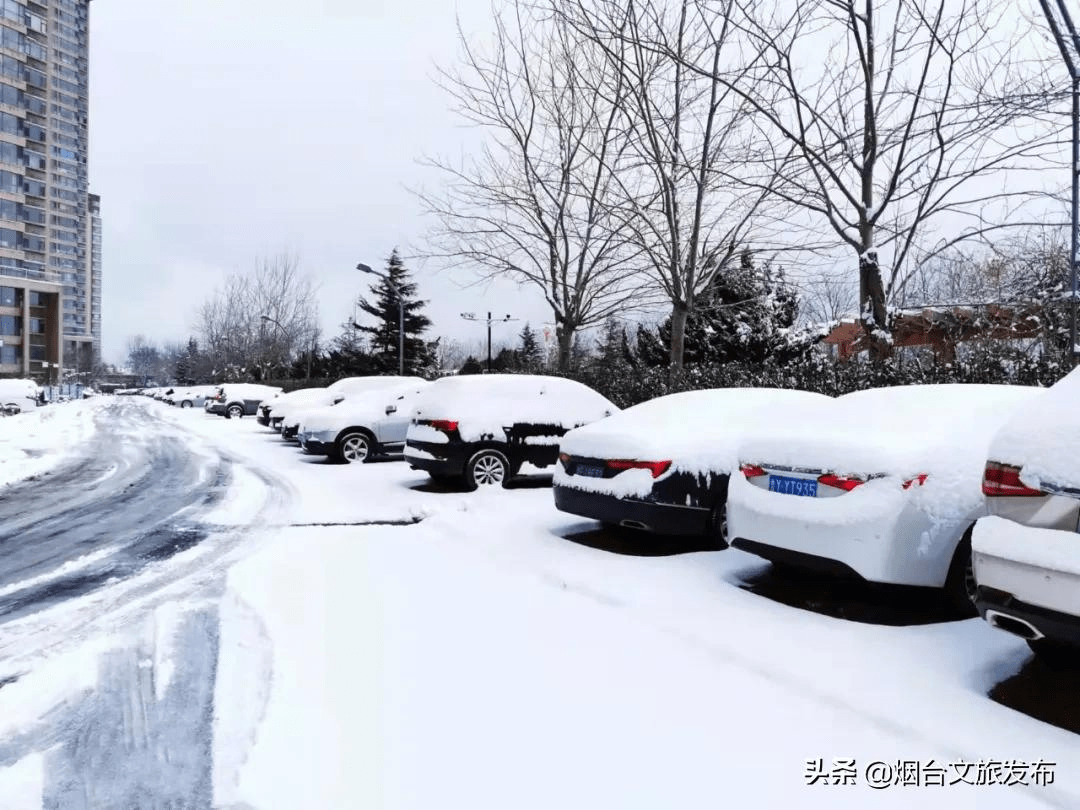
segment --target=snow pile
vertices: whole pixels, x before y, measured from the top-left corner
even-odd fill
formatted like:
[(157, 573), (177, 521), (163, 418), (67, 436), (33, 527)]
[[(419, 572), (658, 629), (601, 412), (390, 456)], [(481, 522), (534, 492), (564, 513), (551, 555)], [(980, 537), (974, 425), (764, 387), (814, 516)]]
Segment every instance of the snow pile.
[[(927, 475), (924, 485), (913, 485), (910, 491), (916, 506), (932, 516), (949, 522), (984, 508), (981, 482), (990, 440), (1003, 423), (1020, 407), (1033, 402), (1042, 389), (1018, 386), (948, 384), (888, 387), (855, 392), (822, 404), (806, 419), (792, 421), (747, 439), (740, 448), (739, 457), (745, 463), (805, 468), (840, 474), (886, 474), (894, 488), (918, 475)], [(826, 499), (831, 508), (842, 509), (838, 504), (870, 485), (865, 484), (841, 498)], [(767, 493), (777, 502), (812, 500)]]
[(40, 474), (60, 463), (76, 451), (82, 443), (88, 440), (95, 430), (94, 418), (101, 405), (109, 402), (107, 397), (47, 406), (32, 412), (0, 418), (0, 484), (7, 484)]
[[(696, 474), (728, 474), (738, 466), (738, 448), (746, 433), (767, 430), (786, 419), (801, 421), (815, 408), (831, 400), (826, 396), (809, 392), (767, 388), (729, 388), (681, 392), (641, 403), (605, 419), (574, 430), (563, 437), (560, 447), (563, 452), (584, 458), (671, 461), (671, 472), (681, 471)], [(648, 494), (654, 480), (647, 470), (627, 470), (609, 479), (569, 476), (557, 468), (555, 483), (592, 492), (601, 492), (622, 497)]]
[(1080, 577), (1080, 537), (1074, 532), (1030, 527), (996, 516), (983, 517), (976, 523), (972, 538), (972, 548), (974, 552), (1052, 571), (1064, 572)]
[(287, 393), (281, 393), (269, 400), (271, 418), (289, 419), (292, 414), (306, 407), (328, 406), (339, 400), (343, 395), (332, 391), (326, 388), (310, 388), (306, 389), (300, 389)]
[(28, 379), (0, 379), (0, 406), (4, 406), (10, 403), (15, 405), (23, 411), (31, 411), (36, 409), (38, 405), (38, 397), (40, 389), (37, 383)]
[(1060, 487), (1080, 488), (1080, 368), (1074, 370), (1032, 402), (1016, 412), (993, 439), (989, 452), (989, 459), (1022, 468), (1021, 479), (1029, 487), (1040, 488), (1042, 482)]
[(427, 388), (419, 399), (414, 415), (418, 419), (444, 419), (458, 422), (458, 432), (463, 442), (475, 442), (491, 436), (498, 440), (505, 439), (504, 428), (517, 423), (555, 425), (569, 430), (596, 421), (619, 411), (618, 407), (593, 390), (582, 384), (568, 379), (535, 375), (468, 375), (440, 379)]

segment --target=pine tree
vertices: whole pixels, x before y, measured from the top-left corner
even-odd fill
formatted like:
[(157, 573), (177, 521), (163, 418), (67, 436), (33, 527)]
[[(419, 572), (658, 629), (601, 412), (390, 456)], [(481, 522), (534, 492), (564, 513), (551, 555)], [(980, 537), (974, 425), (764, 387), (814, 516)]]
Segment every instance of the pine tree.
[(527, 321), (519, 335), (521, 343), (519, 350), (522, 365), (525, 370), (533, 371), (537, 370), (543, 365), (544, 351), (537, 338), (536, 334)]
[(427, 302), (416, 299), (417, 285), (409, 280), (410, 274), (395, 248), (388, 260), (384, 274), (369, 288), (374, 300), (370, 302), (362, 296), (358, 303), (361, 309), (376, 320), (376, 326), (359, 325), (359, 330), (370, 335), (371, 353), (376, 358), (381, 371), (396, 373), (398, 366), (399, 342), (399, 299), (402, 303), (405, 339), (404, 363), (406, 375), (417, 375), (430, 369), (435, 365), (436, 359), (431, 343), (424, 341), (421, 336), (430, 326), (430, 320), (421, 313)]

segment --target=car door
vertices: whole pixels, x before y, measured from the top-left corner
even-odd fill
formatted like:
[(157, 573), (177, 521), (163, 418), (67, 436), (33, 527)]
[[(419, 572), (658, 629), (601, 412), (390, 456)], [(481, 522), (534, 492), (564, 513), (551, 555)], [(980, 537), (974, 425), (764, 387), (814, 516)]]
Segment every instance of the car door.
[(383, 446), (392, 448), (404, 445), (407, 431), (410, 423), (416, 400), (419, 394), (419, 389), (413, 389), (389, 398), (384, 407), (384, 414), (380, 420), (377, 432), (379, 441)]

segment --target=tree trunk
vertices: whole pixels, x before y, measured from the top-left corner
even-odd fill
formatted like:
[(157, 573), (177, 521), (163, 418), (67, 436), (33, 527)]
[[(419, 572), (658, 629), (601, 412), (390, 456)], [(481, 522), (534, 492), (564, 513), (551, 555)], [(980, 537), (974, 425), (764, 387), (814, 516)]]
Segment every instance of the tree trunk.
[(674, 370), (682, 369), (685, 343), (685, 332), (689, 312), (685, 303), (677, 302), (673, 307), (671, 318), (670, 361), (670, 367)]
[(859, 264), (860, 290), (860, 306), (863, 324), (867, 334), (870, 357), (873, 362), (881, 362), (892, 355), (891, 325), (888, 320), (885, 295), (876, 249), (867, 249), (860, 255)]
[(558, 355), (558, 370), (563, 373), (569, 372), (571, 363), (571, 356), (574, 334), (574, 329), (561, 325), (557, 329)]

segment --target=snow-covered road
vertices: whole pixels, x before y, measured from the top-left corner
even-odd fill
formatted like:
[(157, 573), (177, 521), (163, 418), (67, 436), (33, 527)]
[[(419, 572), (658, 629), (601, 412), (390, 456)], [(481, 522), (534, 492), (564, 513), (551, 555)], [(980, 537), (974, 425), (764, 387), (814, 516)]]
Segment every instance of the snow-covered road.
[[(90, 481), (141, 482), (147, 492), (115, 516), (99, 511), (94, 521), (115, 529), (85, 532), (103, 556), (83, 566), (114, 563), (121, 573), (63, 598), (38, 600), (0, 626), (0, 807), (444, 808), (895, 807), (1080, 808), (1080, 737), (994, 702), (986, 695), (1030, 660), (1024, 644), (975, 620), (890, 626), (850, 622), (764, 597), (768, 566), (736, 550), (644, 558), (612, 553), (595, 540), (595, 525), (558, 513), (545, 486), (463, 494), (440, 490), (398, 461), (345, 466), (302, 455), (250, 419), (228, 421), (144, 401), (97, 403), (96, 462), (72, 472), (86, 508), (93, 510)], [(21, 557), (23, 573), (0, 569), (0, 595), (26, 581), (62, 582), (77, 546), (58, 541), (56, 559)], [(1013, 773), (1053, 772), (1052, 785), (986, 784), (992, 761), (1009, 761)], [(153, 476), (141, 479), (138, 461), (167, 466), (168, 491), (153, 497)], [(890, 787), (871, 789), (867, 770), (877, 760), (897, 772)], [(199, 543), (163, 541), (173, 526), (199, 527)], [(922, 788), (900, 778), (898, 765), (918, 763)], [(1062, 703), (1075, 699), (1076, 687), (1057, 685)], [(928, 785), (936, 767), (946, 773), (944, 786)], [(809, 784), (820, 759), (828, 775)]]

